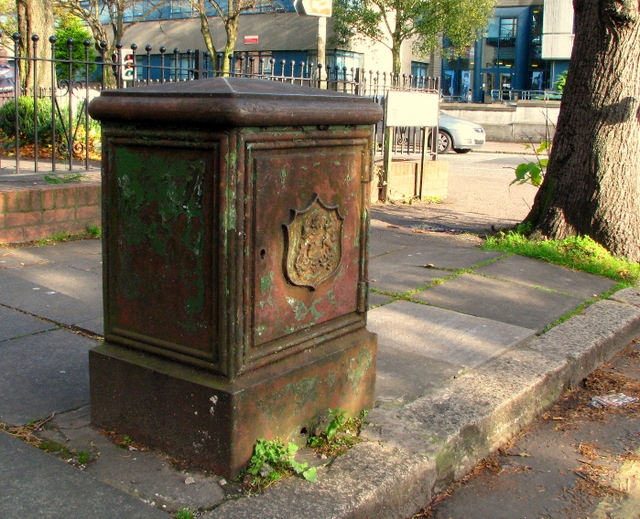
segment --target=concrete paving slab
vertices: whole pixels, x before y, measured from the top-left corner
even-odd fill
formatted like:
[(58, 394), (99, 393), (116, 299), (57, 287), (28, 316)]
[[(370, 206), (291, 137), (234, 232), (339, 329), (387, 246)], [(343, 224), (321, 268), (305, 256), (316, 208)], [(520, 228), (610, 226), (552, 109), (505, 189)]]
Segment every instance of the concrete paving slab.
[(59, 414), (45, 424), (45, 430), (37, 433), (38, 437), (65, 445), (68, 449), (80, 452), (88, 452), (94, 461), (84, 466), (83, 471), (99, 480), (147, 502), (167, 512), (174, 513), (185, 507), (196, 509), (210, 509), (226, 498), (219, 478), (202, 472), (182, 470), (172, 465), (169, 457), (157, 451), (133, 448), (127, 449), (117, 445), (90, 424), (90, 405), (75, 410)]
[(0, 270), (11, 268), (16, 268), (23, 267), (27, 265), (34, 265), (46, 263), (46, 261), (33, 252), (35, 248), (21, 248), (17, 247), (13, 248), (9, 247), (0, 247)]
[(409, 265), (394, 262), (388, 258), (389, 255), (379, 257), (370, 259), (369, 266), (369, 288), (396, 294), (402, 294), (406, 292), (412, 291), (429, 284), (435, 279), (449, 276), (452, 272), (428, 268), (423, 266)]
[[(489, 193), (490, 198), (495, 198), (498, 191), (502, 192), (511, 208), (512, 218), (499, 213), (487, 207), (486, 196), (470, 194), (466, 188), (461, 191), (462, 200), (451, 193), (446, 202), (439, 204), (419, 204), (415, 206), (404, 204), (391, 204), (376, 206), (372, 210), (372, 216), (388, 225), (393, 225), (418, 232), (431, 232), (449, 236), (453, 233), (467, 233), (484, 234), (491, 233), (493, 228), (502, 228), (515, 225), (522, 220), (522, 197), (509, 196), (507, 179), (494, 179), (478, 178), (478, 182), (483, 182), (483, 188), (488, 182), (491, 186), (481, 191), (484, 194)], [(513, 217), (513, 203), (516, 199), (517, 216)], [(460, 205), (467, 206), (463, 214), (459, 211)]]
[(101, 269), (102, 265), (102, 257), (101, 240), (95, 239), (89, 239), (85, 240), (81, 240), (57, 243), (46, 246), (29, 248), (29, 255), (34, 256), (51, 264), (73, 267), (82, 270), (92, 270)]
[(488, 278), (473, 274), (465, 274), (413, 295), (415, 299), (455, 311), (536, 330), (541, 330), (558, 318), (579, 306), (584, 301), (579, 298), (543, 290), (512, 282)]
[(89, 397), (88, 352), (97, 342), (64, 330), (55, 330), (6, 341), (0, 343), (0, 364), (3, 370), (3, 375), (0, 379), (0, 393), (3, 397), (0, 401), (0, 421), (12, 425), (21, 425), (33, 420), (49, 416), (54, 412), (60, 412), (88, 404)]
[(169, 519), (170, 515), (95, 479), (58, 459), (0, 431), (0, 489), (0, 517), (7, 519), (45, 518), (50, 519), (112, 519), (116, 518), (139, 519)]
[(0, 293), (0, 304), (19, 309), (63, 324), (72, 325), (101, 317), (103, 313), (102, 300), (101, 274), (97, 271), (87, 272), (70, 267), (64, 267), (56, 265), (43, 264), (29, 267), (0, 270), (0, 279), (3, 289)]
[(394, 252), (387, 257), (391, 264), (397, 264), (421, 266), (430, 265), (435, 268), (458, 269), (468, 269), (480, 263), (502, 256), (504, 254), (499, 251), (487, 251), (472, 247), (459, 247), (455, 248), (447, 247), (424, 245), (425, 246), (408, 247), (402, 250)]
[(530, 258), (514, 255), (475, 269), (476, 272), (502, 279), (516, 282), (534, 287), (542, 287), (581, 298), (590, 299), (610, 289), (615, 285), (617, 281), (580, 271), (576, 271)]
[(438, 246), (457, 248), (461, 247), (476, 248), (482, 245), (483, 240), (476, 236), (468, 234), (459, 234), (426, 232), (419, 229), (413, 229), (409, 226), (397, 225), (390, 225), (384, 221), (375, 219), (375, 208), (372, 212), (372, 217), (370, 231), (371, 238), (370, 242), (372, 245), (380, 241), (397, 246), (419, 246), (423, 245)]
[(383, 294), (373, 292), (369, 292), (368, 298), (369, 302), (369, 309), (385, 304), (392, 300), (392, 298)]
[(0, 342), (41, 332), (56, 329), (56, 325), (8, 308), (0, 305)]
[(95, 335), (104, 336), (104, 318), (102, 317), (97, 318), (86, 321), (75, 323), (76, 327)]
[(474, 367), (505, 351), (518, 342), (533, 334), (534, 330), (450, 311), (435, 307), (402, 301), (397, 301), (372, 310), (368, 315), (368, 329), (379, 335), (379, 353), (391, 346), (398, 350), (423, 357), (425, 366), (434, 359), (461, 367)]
[(79, 240), (75, 241), (57, 243), (44, 246), (22, 247), (0, 247), (0, 269), (26, 266), (47, 263), (73, 267), (83, 270), (93, 270), (100, 269), (102, 265), (101, 240)]
[(448, 380), (459, 374), (465, 368), (456, 364), (431, 358), (427, 359), (422, 355), (401, 350), (387, 344), (379, 349), (377, 359), (376, 384), (376, 395), (377, 405), (390, 406), (399, 406), (417, 399), (432, 390), (441, 386)]
[(379, 256), (405, 248), (405, 246), (391, 242), (377, 239), (375, 240), (370, 240), (369, 245), (369, 257), (375, 257)]

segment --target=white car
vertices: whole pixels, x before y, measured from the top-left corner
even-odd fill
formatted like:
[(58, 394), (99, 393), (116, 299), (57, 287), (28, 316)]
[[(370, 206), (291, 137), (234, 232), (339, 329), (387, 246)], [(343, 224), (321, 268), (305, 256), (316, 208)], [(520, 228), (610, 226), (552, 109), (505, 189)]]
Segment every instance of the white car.
[(467, 120), (453, 116), (441, 111), (439, 117), (438, 153), (447, 153), (452, 149), (457, 153), (465, 153), (483, 146), (486, 139), (485, 132), (482, 126)]

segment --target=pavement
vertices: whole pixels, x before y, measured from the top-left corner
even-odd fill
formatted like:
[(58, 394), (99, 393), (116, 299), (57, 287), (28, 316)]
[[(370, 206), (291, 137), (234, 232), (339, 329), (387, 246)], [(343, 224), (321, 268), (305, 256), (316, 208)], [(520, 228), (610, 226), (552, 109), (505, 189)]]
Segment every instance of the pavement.
[(614, 292), (612, 280), (514, 255), (479, 249), (482, 239), (468, 234), (425, 231), (426, 207), (418, 204), (401, 219), (377, 205), (372, 208), (369, 275), (371, 289), (367, 328), (379, 335), (376, 403), (362, 432), (363, 441), (335, 460), (319, 461), (318, 482), (310, 483), (298, 478), (286, 479), (257, 496), (241, 496), (238, 483), (214, 475), (179, 468), (166, 456), (127, 441), (120, 447), (89, 424), (88, 350), (100, 343), (102, 334), (101, 241), (86, 240), (39, 247), (0, 247), (0, 419), (8, 428), (43, 422), (35, 434), (50, 445), (64, 445), (79, 467), (5, 433), (0, 433), (0, 518), (169, 518), (182, 507), (197, 510), (201, 518), (317, 518), (409, 518), (430, 502), (431, 498), (545, 411), (566, 388), (572, 387), (640, 334), (640, 289), (630, 288)]

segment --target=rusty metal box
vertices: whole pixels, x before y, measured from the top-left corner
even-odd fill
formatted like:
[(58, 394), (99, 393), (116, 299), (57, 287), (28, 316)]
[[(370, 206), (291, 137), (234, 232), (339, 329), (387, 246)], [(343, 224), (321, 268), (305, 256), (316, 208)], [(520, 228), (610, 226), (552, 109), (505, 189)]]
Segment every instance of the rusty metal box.
[(371, 174), (372, 125), (381, 117), (380, 108), (368, 99), (271, 81), (233, 78), (212, 79), (105, 92), (90, 104), (90, 114), (103, 124), (103, 197), (105, 344), (90, 353), (92, 420), (97, 425), (123, 431), (228, 476), (236, 474), (249, 457), (257, 436), (291, 436), (331, 406), (356, 411), (373, 404), (376, 340), (366, 329), (368, 205)]

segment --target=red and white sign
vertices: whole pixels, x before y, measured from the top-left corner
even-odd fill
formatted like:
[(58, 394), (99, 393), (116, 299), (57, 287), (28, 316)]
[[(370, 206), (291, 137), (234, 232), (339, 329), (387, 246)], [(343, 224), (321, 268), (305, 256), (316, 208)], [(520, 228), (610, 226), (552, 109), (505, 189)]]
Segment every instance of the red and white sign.
[(259, 36), (257, 35), (246, 35), (248, 36), (244, 36), (244, 40), (243, 40), (245, 45), (256, 44), (260, 43), (259, 42)]

